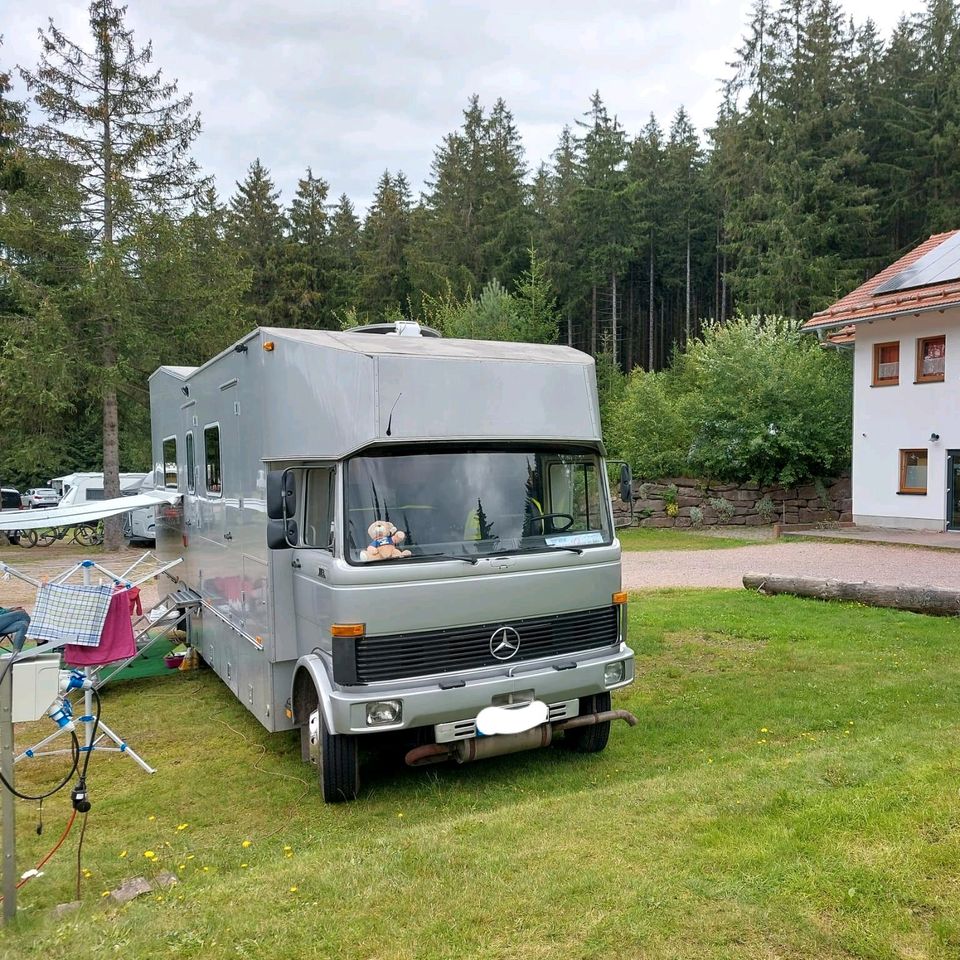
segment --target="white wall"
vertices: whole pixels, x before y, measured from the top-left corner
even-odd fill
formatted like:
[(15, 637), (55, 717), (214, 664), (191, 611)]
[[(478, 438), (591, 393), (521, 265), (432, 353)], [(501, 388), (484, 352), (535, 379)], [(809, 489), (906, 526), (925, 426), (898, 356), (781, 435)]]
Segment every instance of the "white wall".
[[(853, 498), (854, 521), (860, 524), (943, 530), (946, 524), (946, 450), (960, 448), (960, 308), (857, 324), (854, 355)], [(943, 382), (916, 383), (916, 338), (942, 334), (946, 337), (945, 375)], [(903, 449), (926, 449), (928, 453), (927, 493), (923, 495), (899, 495), (899, 451)], [(900, 371), (898, 386), (872, 386), (874, 344), (895, 341), (900, 342)], [(940, 441), (930, 442), (931, 433), (939, 433)]]

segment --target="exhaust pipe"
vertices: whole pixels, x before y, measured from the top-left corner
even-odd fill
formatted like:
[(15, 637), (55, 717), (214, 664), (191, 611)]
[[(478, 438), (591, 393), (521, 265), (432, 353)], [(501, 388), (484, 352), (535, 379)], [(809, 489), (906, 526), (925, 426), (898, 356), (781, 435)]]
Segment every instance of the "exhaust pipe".
[(586, 714), (552, 724), (548, 723), (517, 734), (476, 737), (455, 741), (449, 744), (434, 743), (412, 749), (405, 756), (406, 765), (417, 767), (442, 762), (452, 757), (461, 764), (481, 759), (550, 746), (555, 732), (616, 720), (623, 720), (631, 727), (637, 725), (638, 719), (627, 710), (612, 710), (598, 713)]
[(589, 714), (583, 714), (576, 717), (553, 724), (554, 732), (594, 725), (598, 723), (619, 720), (623, 720), (631, 727), (636, 726), (638, 722), (636, 716), (626, 710), (612, 710)]

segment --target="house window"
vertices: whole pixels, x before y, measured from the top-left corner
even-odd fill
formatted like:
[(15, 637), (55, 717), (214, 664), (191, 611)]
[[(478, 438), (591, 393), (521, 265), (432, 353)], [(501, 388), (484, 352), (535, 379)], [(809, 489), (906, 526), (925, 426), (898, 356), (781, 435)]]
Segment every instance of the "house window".
[(164, 479), (164, 487), (170, 489), (178, 489), (177, 446), (177, 442), (175, 437), (170, 437), (163, 440), (162, 447)]
[(944, 381), (945, 347), (945, 335), (921, 338), (917, 342), (917, 367), (916, 378), (917, 382)]
[(888, 342), (874, 345), (873, 362), (873, 386), (890, 385), (897, 385), (899, 381), (899, 342)]
[(222, 493), (220, 434), (219, 424), (212, 424), (204, 428), (205, 478), (206, 492), (211, 495), (219, 497)]
[(900, 450), (900, 459), (899, 492), (903, 494), (927, 494), (927, 477), (928, 455), (926, 450)]

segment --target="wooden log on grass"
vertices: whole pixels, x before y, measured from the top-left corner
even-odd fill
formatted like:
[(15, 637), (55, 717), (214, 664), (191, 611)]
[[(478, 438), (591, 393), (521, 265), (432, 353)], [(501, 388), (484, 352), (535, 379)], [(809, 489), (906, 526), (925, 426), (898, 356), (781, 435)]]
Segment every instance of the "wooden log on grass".
[(743, 584), (745, 588), (771, 595), (778, 594), (788, 594), (827, 600), (847, 600), (871, 606), (891, 608), (938, 616), (960, 616), (960, 591), (929, 586), (893, 585), (868, 582), (847, 582), (839, 580), (755, 573), (751, 572), (744, 575)]

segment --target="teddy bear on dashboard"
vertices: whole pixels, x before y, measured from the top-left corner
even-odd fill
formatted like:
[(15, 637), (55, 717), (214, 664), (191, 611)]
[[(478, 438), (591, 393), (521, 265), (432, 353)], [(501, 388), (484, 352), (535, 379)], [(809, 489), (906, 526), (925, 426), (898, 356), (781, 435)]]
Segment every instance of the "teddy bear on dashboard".
[(371, 541), (367, 548), (360, 553), (360, 560), (367, 561), (401, 558), (411, 556), (411, 551), (397, 549), (406, 540), (406, 534), (389, 521), (377, 520), (368, 527), (368, 534)]

